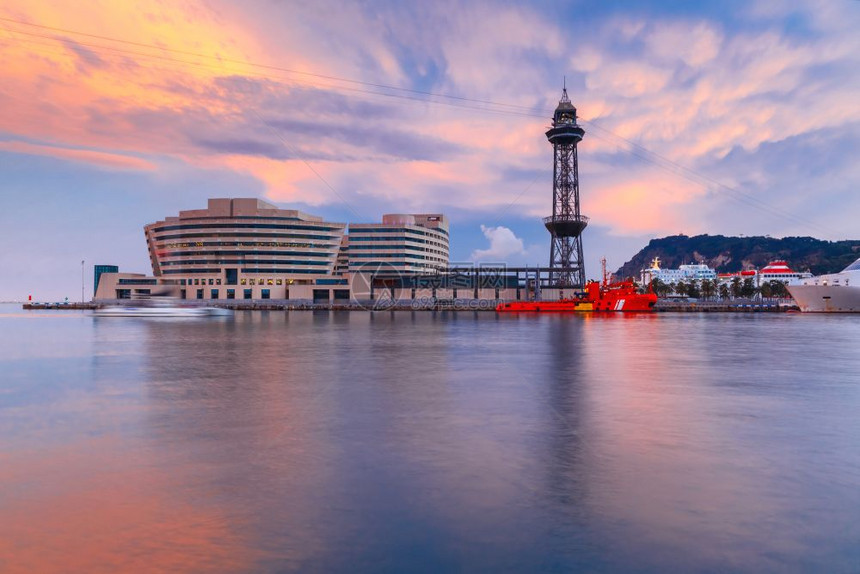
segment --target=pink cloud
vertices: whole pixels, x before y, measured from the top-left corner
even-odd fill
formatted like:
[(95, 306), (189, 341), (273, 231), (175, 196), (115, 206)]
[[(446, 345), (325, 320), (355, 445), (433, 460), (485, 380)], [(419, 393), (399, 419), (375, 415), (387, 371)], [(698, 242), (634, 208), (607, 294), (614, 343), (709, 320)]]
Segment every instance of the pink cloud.
[(101, 151), (53, 146), (17, 141), (0, 141), (0, 151), (33, 155), (40, 155), (87, 163), (111, 169), (136, 170), (156, 170), (156, 165), (146, 160), (136, 157)]
[[(154, 164), (133, 155), (164, 156), (204, 168), (226, 168), (256, 176), (270, 198), (319, 205), (370, 200), (430, 210), (454, 205), (483, 210), (504, 209), (514, 201), (518, 212), (539, 216), (549, 209), (544, 178), (542, 192), (522, 195), (527, 183), (507, 177), (504, 170), (550, 171), (551, 151), (543, 136), (560, 87), (548, 84), (546, 76), (569, 74), (570, 92), (582, 116), (671, 160), (690, 166), (716, 161), (738, 146), (746, 150), (825, 127), (860, 121), (855, 82), (834, 90), (826, 78), (807, 78), (810, 67), (857, 63), (860, 45), (856, 34), (823, 35), (804, 44), (791, 44), (776, 30), (738, 34), (707, 21), (614, 19), (587, 42), (571, 42), (559, 24), (526, 7), (473, 4), (455, 12), (427, 3), (392, 27), (389, 13), (370, 14), (359, 6), (321, 2), (299, 9), (286, 3), (264, 17), (230, 3), (137, 5), (105, 2), (96, 12), (20, 1), (0, 13), (72, 30), (129, 30), (124, 39), (217, 56), (215, 60), (101, 41), (134, 54), (92, 48), (82, 39), (39, 39), (35, 45), (19, 34), (0, 38), (2, 79), (0, 131), (57, 145), (8, 143), (0, 149), (60, 157), (121, 169), (156, 169)], [(581, 148), (583, 203), (594, 201), (594, 211), (617, 229), (673, 231), (675, 214), (697, 203), (703, 190), (669, 172), (654, 181), (653, 167), (628, 154), (629, 143), (587, 125), (588, 132)], [(490, 99), (548, 112), (545, 119), (504, 115), (367, 94), (371, 87), (242, 64), (249, 62), (409, 88), (418, 72), (440, 71), (432, 89), (469, 98)], [(840, 30), (843, 24), (827, 14), (814, 21), (823, 29)], [(306, 160), (337, 190), (335, 194), (307, 167)], [(644, 181), (666, 190), (648, 196)]]

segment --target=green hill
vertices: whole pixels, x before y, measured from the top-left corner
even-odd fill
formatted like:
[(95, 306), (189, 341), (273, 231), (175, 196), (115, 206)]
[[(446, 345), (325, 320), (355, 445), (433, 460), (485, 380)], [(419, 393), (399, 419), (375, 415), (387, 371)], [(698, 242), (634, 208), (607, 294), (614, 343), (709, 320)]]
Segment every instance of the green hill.
[(782, 238), (760, 237), (728, 237), (720, 235), (703, 235), (695, 236), (677, 235), (652, 240), (629, 261), (615, 273), (623, 277), (638, 277), (641, 270), (649, 266), (655, 257), (659, 257), (663, 268), (677, 268), (680, 264), (695, 263), (705, 263), (719, 272), (736, 272), (743, 269), (760, 268), (775, 260), (786, 260), (793, 269), (800, 271), (809, 271), (816, 275), (840, 271), (860, 256), (860, 240), (828, 241), (807, 237), (788, 237)]

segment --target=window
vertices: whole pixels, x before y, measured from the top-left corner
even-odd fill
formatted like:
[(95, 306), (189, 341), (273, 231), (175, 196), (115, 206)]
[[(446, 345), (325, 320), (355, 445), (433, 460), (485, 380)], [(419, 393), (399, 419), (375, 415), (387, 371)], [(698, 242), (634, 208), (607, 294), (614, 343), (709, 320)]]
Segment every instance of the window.
[(267, 285), (273, 285), (273, 280), (274, 279), (271, 278), (267, 279)]
[(268, 289), (262, 289), (261, 292), (261, 298), (264, 299), (270, 299), (270, 290)]
[(256, 280), (254, 278), (250, 278), (249, 281), (249, 285), (256, 285)]
[(222, 284), (222, 280), (221, 278), (217, 278), (216, 281), (216, 285), (220, 285)]
[(350, 298), (350, 293), (349, 289), (337, 289), (333, 290), (334, 300), (344, 301), (348, 301)]
[(186, 279), (181, 279), (180, 281), (180, 285), (185, 286), (186, 284)]
[(213, 278), (209, 278), (208, 281), (209, 286), (214, 285), (214, 280)]
[(312, 293), (314, 301), (329, 301), (329, 289), (313, 289)]
[(281, 285), (283, 284), (283, 279), (277, 279), (276, 282), (276, 284), (280, 286)]
[(251, 299), (252, 297), (252, 290), (250, 289), (244, 289), (243, 295), (244, 299)]
[(195, 279), (194, 280), (194, 285), (198, 285), (200, 284), (200, 280), (201, 279), (197, 278)]
[(196, 298), (199, 299), (203, 299), (203, 295), (204, 291), (203, 289), (197, 289), (196, 294)]
[(227, 299), (235, 299), (235, 289), (227, 289)]
[(242, 278), (240, 281), (241, 286), (242, 285), (246, 285), (247, 284), (247, 280), (246, 278)]
[(211, 299), (219, 299), (219, 290), (217, 289), (212, 289), (211, 292)]

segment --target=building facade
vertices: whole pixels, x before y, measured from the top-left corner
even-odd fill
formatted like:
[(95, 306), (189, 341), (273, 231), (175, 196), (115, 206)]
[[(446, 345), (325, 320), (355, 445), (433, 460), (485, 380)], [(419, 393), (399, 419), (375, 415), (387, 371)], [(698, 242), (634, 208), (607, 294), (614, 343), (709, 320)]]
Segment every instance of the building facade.
[(382, 223), (350, 224), (348, 237), (344, 247), (347, 254), (349, 272), (357, 272), (364, 268), (385, 268), (395, 273), (406, 274), (427, 273), (445, 269), (449, 266), (449, 227), (447, 218), (441, 214), (387, 214), (383, 216)]
[(332, 279), (337, 255), (346, 227), (344, 223), (325, 222), (322, 218), (294, 210), (285, 210), (258, 199), (209, 199), (207, 209), (183, 211), (176, 217), (169, 217), (144, 227), (154, 277), (178, 283), (182, 298), (211, 299), (288, 299), (291, 285), (311, 285)]
[(681, 265), (676, 269), (669, 269), (661, 268), (659, 258), (655, 258), (650, 267), (642, 271), (641, 278), (643, 284), (649, 284), (652, 280), (656, 279), (665, 284), (673, 285), (681, 282), (709, 280), (713, 280), (717, 278), (717, 272), (704, 264), (687, 264)]
[(327, 222), (320, 217), (293, 210), (286, 210), (255, 198), (209, 199), (207, 209), (182, 211), (177, 215), (145, 226), (144, 229), (153, 275), (119, 273), (116, 267), (100, 269), (96, 280), (94, 299), (119, 299), (169, 294), (185, 299), (319, 300), (349, 300), (352, 275), (370, 271), (407, 275), (443, 271), (449, 265), (448, 220), (443, 214), (388, 214), (378, 223), (351, 224), (346, 235), (346, 224)]

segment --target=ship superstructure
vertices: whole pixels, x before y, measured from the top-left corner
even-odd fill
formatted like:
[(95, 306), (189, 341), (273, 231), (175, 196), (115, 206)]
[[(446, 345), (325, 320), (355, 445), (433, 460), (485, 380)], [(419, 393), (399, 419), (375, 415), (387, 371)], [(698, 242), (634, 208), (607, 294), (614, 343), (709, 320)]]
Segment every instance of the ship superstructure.
[(802, 312), (860, 312), (860, 258), (839, 273), (822, 275), (801, 279), (794, 283), (789, 283), (787, 288)]

